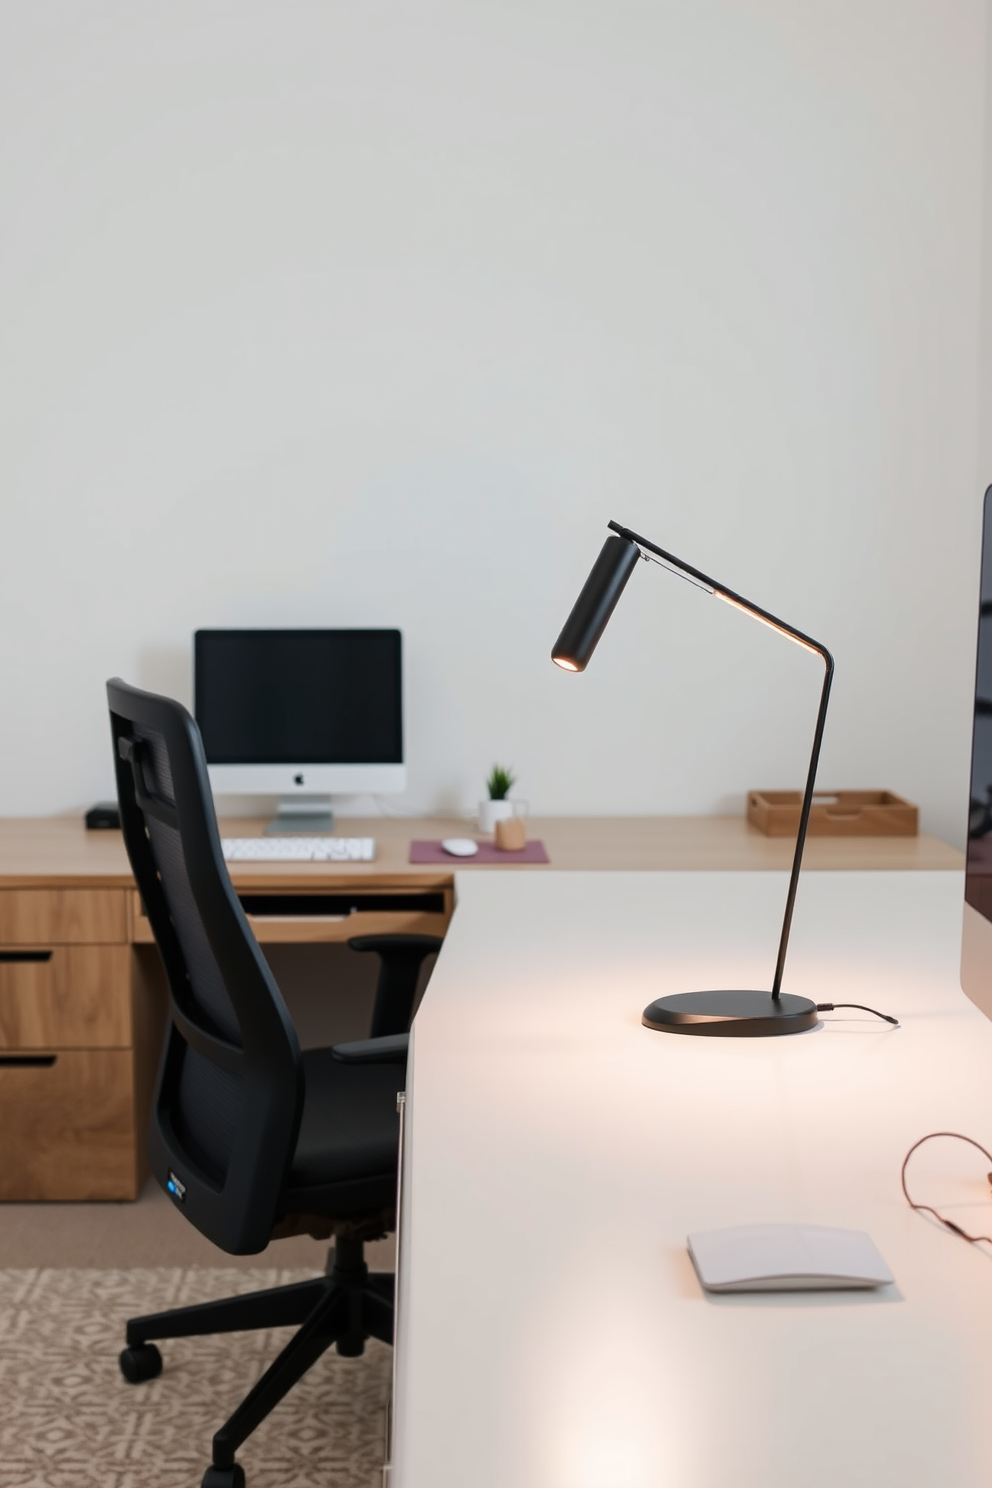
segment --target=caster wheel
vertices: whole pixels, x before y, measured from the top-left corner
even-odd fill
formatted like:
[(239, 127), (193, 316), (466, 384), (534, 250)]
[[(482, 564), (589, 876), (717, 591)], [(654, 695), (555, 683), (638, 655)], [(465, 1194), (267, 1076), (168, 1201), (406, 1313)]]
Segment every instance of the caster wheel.
[(239, 1464), (235, 1463), (229, 1467), (219, 1468), (212, 1466), (208, 1468), (202, 1480), (201, 1488), (245, 1488), (246, 1479), (243, 1468)]
[(119, 1362), (122, 1374), (129, 1383), (136, 1384), (157, 1377), (162, 1371), (163, 1363), (161, 1353), (153, 1343), (126, 1348), (120, 1353)]

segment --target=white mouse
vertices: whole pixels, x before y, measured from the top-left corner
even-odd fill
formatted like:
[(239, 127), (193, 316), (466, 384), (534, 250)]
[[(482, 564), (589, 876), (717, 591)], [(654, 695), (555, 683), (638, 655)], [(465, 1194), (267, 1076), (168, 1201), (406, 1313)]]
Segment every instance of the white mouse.
[(441, 848), (450, 855), (461, 857), (470, 857), (478, 854), (478, 843), (471, 839), (461, 838), (452, 838), (441, 841)]

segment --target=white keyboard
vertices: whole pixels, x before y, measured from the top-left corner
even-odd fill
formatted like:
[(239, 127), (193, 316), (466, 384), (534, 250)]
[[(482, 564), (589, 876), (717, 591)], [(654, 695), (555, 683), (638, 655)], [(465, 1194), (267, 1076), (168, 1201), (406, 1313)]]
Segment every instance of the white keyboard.
[(374, 838), (363, 838), (302, 836), (286, 837), (266, 836), (247, 838), (222, 838), (221, 843), (224, 857), (227, 862), (250, 861), (366, 862), (375, 860), (376, 845)]

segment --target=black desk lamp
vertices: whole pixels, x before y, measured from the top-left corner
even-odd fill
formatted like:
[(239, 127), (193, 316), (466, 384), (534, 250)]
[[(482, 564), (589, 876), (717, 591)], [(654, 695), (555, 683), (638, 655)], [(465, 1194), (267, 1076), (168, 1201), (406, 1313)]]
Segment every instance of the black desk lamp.
[(612, 521), (608, 525), (615, 536), (608, 537), (552, 652), (553, 662), (567, 671), (584, 671), (639, 557), (654, 562), (763, 622), (823, 659), (825, 672), (800, 820), (772, 992), (719, 990), (678, 994), (657, 999), (644, 1010), (641, 1021), (649, 1028), (676, 1033), (725, 1036), (764, 1036), (802, 1032), (817, 1023), (817, 1006), (808, 999), (780, 992), (834, 664), (831, 655), (824, 646), (637, 534)]

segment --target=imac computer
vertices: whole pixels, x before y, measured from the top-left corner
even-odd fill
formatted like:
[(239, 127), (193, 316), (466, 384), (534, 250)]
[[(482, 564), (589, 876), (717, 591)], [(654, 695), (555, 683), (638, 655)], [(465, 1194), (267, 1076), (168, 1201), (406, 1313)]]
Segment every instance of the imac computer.
[(402, 718), (402, 649), (398, 629), (256, 630), (198, 630), (194, 637), (194, 713), (202, 735), (212, 790), (217, 794), (279, 796), (278, 815), (265, 831), (278, 836), (329, 832), (333, 826), (332, 795), (393, 793), (406, 789)]
[(985, 493), (983, 529), (969, 813), (961, 965), (961, 985), (967, 996), (992, 1019), (992, 486)]

